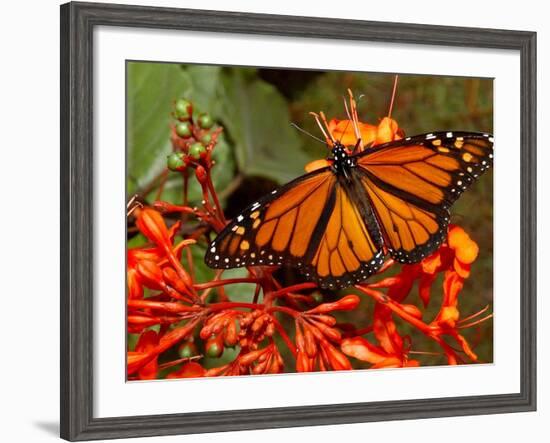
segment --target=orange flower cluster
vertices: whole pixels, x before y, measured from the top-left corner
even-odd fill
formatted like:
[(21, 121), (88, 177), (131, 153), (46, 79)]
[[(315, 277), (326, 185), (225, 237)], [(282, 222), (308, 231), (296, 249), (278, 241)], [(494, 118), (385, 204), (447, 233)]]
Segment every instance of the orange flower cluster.
[[(356, 285), (350, 293), (331, 302), (321, 302), (310, 293), (317, 289), (315, 283), (302, 283), (284, 287), (275, 275), (276, 267), (255, 266), (248, 268), (248, 276), (240, 278), (225, 278), (221, 269), (211, 281), (199, 282), (195, 276), (192, 249), (207, 241), (208, 231), (219, 232), (227, 223), (211, 178), (211, 171), (215, 164), (211, 155), (222, 129), (214, 125), (205, 114), (194, 120), (191, 103), (176, 103), (175, 123), (172, 128), (173, 153), (168, 160), (169, 169), (181, 175), (186, 195), (188, 180), (194, 175), (201, 187), (204, 200), (199, 207), (190, 206), (185, 195), (182, 202), (155, 201), (151, 206), (131, 200), (128, 213), (135, 221), (135, 227), (147, 240), (147, 245), (127, 250), (127, 332), (138, 335), (136, 345), (127, 353), (127, 371), (129, 379), (177, 378), (243, 375), (354, 369), (359, 361), (369, 363), (371, 369), (420, 365), (420, 360), (410, 357), (414, 352), (412, 339), (400, 331), (400, 323), (406, 323), (438, 344), (450, 365), (478, 359), (459, 330), (476, 325), (492, 316), (480, 317), (484, 310), (461, 319), (459, 295), (478, 254), (478, 246), (461, 227), (451, 224), (447, 240), (435, 253), (416, 264), (401, 266), (388, 259), (378, 274), (400, 267), (398, 274), (375, 282)], [(328, 129), (346, 145), (356, 145), (356, 126), (364, 143), (363, 148), (403, 137), (403, 133), (394, 120), (386, 116), (378, 125), (334, 119), (328, 123)], [(435, 297), (441, 305), (437, 315), (429, 320), (424, 319), (425, 312), (409, 300), (416, 284), (424, 307)], [(247, 302), (233, 301), (225, 289), (240, 282), (256, 285)], [(361, 312), (363, 303), (373, 303), (372, 316), (361, 315), (361, 324), (338, 323), (340, 312)], [(212, 367), (211, 362), (221, 358), (228, 347), (235, 350), (235, 358)], [(434, 291), (437, 275), (443, 275), (442, 296)], [(168, 169), (156, 186), (162, 188)], [(356, 109), (352, 101), (352, 119), (356, 120)], [(450, 344), (450, 340), (456, 342), (460, 350)]]

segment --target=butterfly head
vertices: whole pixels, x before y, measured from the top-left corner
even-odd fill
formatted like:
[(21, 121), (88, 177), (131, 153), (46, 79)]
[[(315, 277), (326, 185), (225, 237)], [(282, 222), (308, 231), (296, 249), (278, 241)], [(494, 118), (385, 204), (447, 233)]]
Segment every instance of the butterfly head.
[(352, 168), (355, 167), (355, 161), (353, 157), (349, 155), (347, 149), (339, 142), (335, 142), (332, 148), (331, 152), (333, 161), (332, 166), (333, 170), (337, 173), (341, 173), (347, 176), (347, 172)]

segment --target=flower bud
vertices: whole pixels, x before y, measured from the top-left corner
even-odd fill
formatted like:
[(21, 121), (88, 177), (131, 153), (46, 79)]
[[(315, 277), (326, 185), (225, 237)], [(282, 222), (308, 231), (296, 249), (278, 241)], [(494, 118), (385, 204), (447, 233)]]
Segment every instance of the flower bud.
[(136, 223), (140, 231), (151, 241), (157, 245), (162, 246), (169, 247), (170, 245), (169, 233), (163, 218), (158, 211), (150, 208), (143, 208), (139, 213)]
[(422, 319), (422, 313), (416, 306), (409, 304), (401, 304), (401, 308), (402, 307), (404, 311), (418, 319)]
[(186, 121), (190, 120), (192, 115), (193, 109), (192, 104), (188, 101), (184, 99), (178, 99), (175, 104), (174, 109), (176, 118), (181, 121)]
[(137, 263), (136, 268), (144, 284), (148, 287), (152, 289), (162, 290), (165, 286), (163, 278), (163, 274), (161, 269), (155, 262), (147, 260), (143, 260)]
[(181, 122), (177, 124), (175, 128), (176, 134), (180, 137), (185, 138), (189, 138), (192, 134), (192, 126), (190, 122), (186, 121), (185, 122)]
[(197, 348), (194, 342), (190, 341), (186, 341), (179, 346), (178, 351), (180, 358), (189, 358), (198, 354)]
[(138, 278), (138, 271), (132, 268), (129, 268), (127, 273), (128, 291), (128, 299), (139, 299), (143, 298), (143, 288)]
[(207, 174), (206, 170), (203, 166), (199, 165), (198, 165), (195, 170), (195, 172), (197, 179), (201, 184), (205, 184), (207, 180)]
[(341, 299), (335, 302), (331, 303), (325, 303), (318, 306), (306, 312), (309, 313), (325, 313), (337, 310), (344, 311), (349, 311), (355, 309), (359, 305), (360, 301), (359, 296), (351, 294), (341, 298)]
[(198, 122), (199, 126), (203, 129), (209, 129), (214, 125), (214, 121), (211, 116), (207, 113), (201, 113), (198, 118)]
[(238, 334), (237, 323), (234, 319), (230, 319), (226, 327), (224, 338), (224, 342), (226, 346), (231, 347), (235, 346), (237, 344), (238, 340)]
[(369, 341), (362, 337), (354, 337), (352, 338), (344, 339), (341, 344), (341, 348), (344, 353), (359, 360), (375, 364), (381, 362), (387, 358), (387, 354), (380, 348), (370, 343)]
[(206, 146), (210, 144), (212, 140), (212, 135), (209, 133), (204, 133), (200, 138), (200, 142), (204, 145)]
[(169, 267), (165, 267), (162, 271), (164, 279), (171, 287), (181, 294), (188, 294), (189, 292), (188, 288), (185, 283), (189, 284), (190, 280), (187, 282), (182, 281), (182, 280), (178, 274), (173, 268)]
[(266, 353), (265, 349), (259, 349), (261, 350), (251, 351), (244, 355), (239, 358), (239, 363), (240, 363), (245, 366), (247, 366), (251, 365), (254, 361), (258, 360), (258, 358)]
[(312, 362), (305, 352), (298, 352), (296, 360), (296, 368), (297, 372), (311, 372), (313, 368), (313, 366)]
[(209, 357), (214, 358), (218, 358), (222, 355), (224, 348), (223, 341), (223, 337), (220, 335), (216, 336), (211, 336), (207, 341), (205, 345), (206, 353)]
[(206, 149), (202, 143), (196, 142), (198, 143), (193, 143), (189, 148), (189, 155), (196, 160), (200, 159), (200, 158), (202, 154), (206, 153)]
[(304, 327), (304, 342), (306, 354), (311, 358), (315, 357), (317, 353), (317, 347), (314, 336), (309, 327)]
[(184, 168), (185, 167), (184, 154), (180, 152), (173, 152), (167, 156), (167, 166), (170, 170), (174, 171), (178, 171)]
[(328, 343), (324, 343), (322, 346), (329, 361), (331, 366), (335, 370), (351, 370), (352, 368), (351, 364), (345, 355), (334, 347)]

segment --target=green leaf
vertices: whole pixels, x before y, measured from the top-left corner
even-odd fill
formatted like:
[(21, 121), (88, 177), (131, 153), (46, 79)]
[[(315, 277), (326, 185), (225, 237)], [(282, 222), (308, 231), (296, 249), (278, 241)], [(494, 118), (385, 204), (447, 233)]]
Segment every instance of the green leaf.
[(128, 171), (129, 177), (128, 190), (130, 194), (147, 183), (166, 167), (166, 157), (171, 150), (169, 135), (169, 126), (171, 119), (171, 110), (172, 102), (184, 93), (188, 86), (188, 82), (178, 64), (172, 64), (129, 62), (127, 68), (127, 101)]
[[(132, 62), (128, 64), (128, 193), (132, 194), (139, 188), (147, 184), (165, 168), (167, 156), (172, 150), (170, 140), (169, 125), (173, 120), (171, 113), (173, 101), (181, 97), (192, 101), (195, 115), (201, 112), (209, 112), (215, 116), (217, 86), (220, 80), (221, 67), (212, 66), (182, 66), (175, 64)], [(216, 189), (224, 189), (234, 176), (235, 166), (230, 147), (222, 134), (213, 154), (217, 164), (212, 173), (212, 179)], [(170, 173), (162, 194), (161, 199), (176, 203), (182, 201), (182, 179), (180, 173)], [(189, 194), (190, 202), (199, 202), (202, 198), (200, 187), (190, 169)]]
[(233, 141), (237, 163), (240, 171), (247, 175), (258, 175), (271, 178), (281, 183), (286, 182), (304, 173), (304, 167), (310, 159), (302, 150), (301, 142), (295, 130), (290, 125), (291, 120), (286, 102), (273, 86), (253, 76), (249, 70), (225, 70), (221, 80), (219, 116)]
[[(252, 303), (256, 285), (253, 283), (238, 283), (234, 284), (231, 284), (224, 287), (226, 295), (230, 298), (231, 301), (240, 302)], [(225, 270), (222, 277), (223, 279), (244, 278), (249, 276), (247, 268), (233, 268)]]

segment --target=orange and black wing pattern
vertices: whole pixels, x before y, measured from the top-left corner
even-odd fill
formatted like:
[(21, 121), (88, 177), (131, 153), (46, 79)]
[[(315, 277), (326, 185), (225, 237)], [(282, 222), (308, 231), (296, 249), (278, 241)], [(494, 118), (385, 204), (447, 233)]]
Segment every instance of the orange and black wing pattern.
[(357, 166), (356, 171), (382, 232), (387, 249), (393, 258), (402, 263), (415, 263), (436, 250), (445, 238), (449, 221), (449, 209), (452, 204), (493, 162), (493, 137), (489, 134), (452, 131), (426, 134), (384, 144), (367, 150), (355, 156)]
[(324, 168), (294, 180), (251, 205), (230, 223), (226, 227), (210, 245), (205, 258), (207, 265), (214, 268), (228, 268), (259, 265), (290, 265), (297, 268), (308, 279), (317, 282), (322, 288), (339, 288), (365, 279), (382, 266), (382, 239), (376, 224), (366, 222), (365, 213), (369, 209), (357, 205), (353, 195), (341, 183), (341, 179), (329, 168)]

